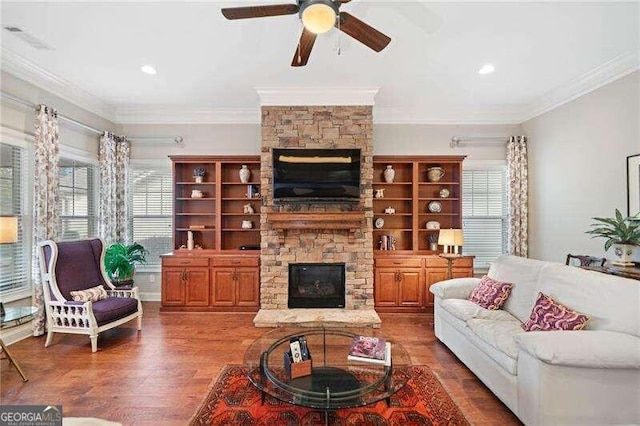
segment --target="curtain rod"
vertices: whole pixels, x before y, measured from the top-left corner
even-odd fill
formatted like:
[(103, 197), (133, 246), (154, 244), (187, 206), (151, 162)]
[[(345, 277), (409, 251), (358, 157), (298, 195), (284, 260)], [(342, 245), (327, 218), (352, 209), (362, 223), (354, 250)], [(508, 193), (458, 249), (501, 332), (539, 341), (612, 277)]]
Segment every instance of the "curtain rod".
[[(126, 139), (130, 141), (147, 142), (169, 141), (178, 144), (184, 141), (182, 136), (170, 137), (165, 137), (161, 136), (157, 137), (129, 137), (125, 136)], [(105, 130), (100, 130), (81, 122), (59, 113), (57, 113), (58, 118), (69, 123), (99, 135), (103, 134)], [(0, 95), (4, 98), (27, 107), (36, 109), (37, 105), (4, 91), (0, 91)]]
[(451, 138), (450, 147), (452, 148), (460, 146), (460, 143), (468, 142), (479, 141), (492, 144), (501, 144), (509, 142), (509, 136), (454, 136)]

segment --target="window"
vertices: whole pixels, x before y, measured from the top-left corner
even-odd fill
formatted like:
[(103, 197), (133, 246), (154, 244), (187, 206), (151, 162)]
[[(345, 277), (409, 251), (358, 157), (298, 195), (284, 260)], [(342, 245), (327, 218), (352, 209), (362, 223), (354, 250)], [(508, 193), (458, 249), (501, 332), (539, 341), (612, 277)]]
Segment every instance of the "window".
[(481, 269), (489, 267), (491, 262), (507, 251), (507, 195), (506, 166), (495, 166), (490, 168), (465, 170), (463, 172), (462, 218), (464, 237), (464, 245), (463, 250), (465, 254), (475, 256), (474, 267)]
[(27, 218), (25, 212), (23, 199), (27, 194), (26, 184), (27, 180), (27, 150), (0, 142), (0, 214), (7, 216), (16, 216), (18, 220), (18, 242), (12, 243), (0, 244), (0, 293), (12, 291), (29, 287), (30, 275), (30, 235), (24, 231), (28, 228), (24, 225)]
[(144, 246), (148, 251), (147, 260), (147, 266), (157, 266), (161, 265), (160, 255), (171, 251), (173, 247), (172, 240), (172, 201), (173, 197), (172, 190), (173, 186), (170, 165), (154, 166), (140, 166), (132, 164), (130, 170), (129, 178), (130, 218), (129, 223), (133, 240)]
[(97, 237), (96, 199), (97, 199), (96, 167), (90, 164), (68, 159), (61, 158), (59, 164), (60, 175), (59, 190), (60, 216), (61, 227), (60, 232), (60, 240), (70, 240)]

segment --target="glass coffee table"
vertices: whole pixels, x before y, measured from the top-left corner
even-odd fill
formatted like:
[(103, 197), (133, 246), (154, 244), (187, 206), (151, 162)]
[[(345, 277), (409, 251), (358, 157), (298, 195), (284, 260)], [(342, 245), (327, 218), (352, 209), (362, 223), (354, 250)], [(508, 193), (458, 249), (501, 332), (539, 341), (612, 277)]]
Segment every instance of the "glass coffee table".
[[(266, 395), (291, 404), (324, 411), (326, 424), (328, 421), (328, 413), (333, 410), (364, 406), (384, 400), (389, 404), (389, 398), (404, 386), (409, 378), (410, 357), (401, 345), (380, 334), (379, 330), (368, 328), (301, 328), (278, 328), (265, 334), (250, 345), (245, 354), (244, 364), (247, 368), (249, 381), (261, 391), (263, 404)], [(391, 343), (391, 365), (385, 365), (359, 361), (351, 361), (347, 358), (354, 336), (363, 336), (383, 338)], [(291, 378), (285, 366), (285, 355), (289, 350), (290, 339), (304, 335), (311, 356), (312, 366), (309, 374)]]

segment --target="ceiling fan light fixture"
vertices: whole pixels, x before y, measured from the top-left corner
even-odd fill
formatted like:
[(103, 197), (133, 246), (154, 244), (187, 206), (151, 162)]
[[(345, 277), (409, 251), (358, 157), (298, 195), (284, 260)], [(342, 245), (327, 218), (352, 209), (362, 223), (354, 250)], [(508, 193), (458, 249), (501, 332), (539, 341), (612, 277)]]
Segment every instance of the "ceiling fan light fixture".
[(335, 24), (337, 16), (337, 9), (334, 3), (328, 0), (318, 0), (314, 1), (310, 0), (300, 11), (300, 17), (305, 28), (309, 31), (315, 34), (321, 34), (330, 30)]

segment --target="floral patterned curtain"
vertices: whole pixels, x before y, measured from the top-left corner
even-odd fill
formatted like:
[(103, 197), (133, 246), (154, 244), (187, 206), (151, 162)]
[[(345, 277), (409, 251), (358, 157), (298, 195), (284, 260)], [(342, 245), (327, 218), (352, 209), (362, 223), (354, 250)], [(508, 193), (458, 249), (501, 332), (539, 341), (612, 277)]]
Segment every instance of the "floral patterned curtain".
[(99, 210), (99, 235), (108, 244), (115, 242), (130, 242), (128, 233), (127, 186), (130, 152), (129, 142), (123, 137), (118, 137), (109, 132), (104, 132), (99, 144), (100, 205)]
[(34, 121), (35, 130), (34, 189), (34, 196), (33, 219), (34, 223), (33, 242), (33, 304), (39, 309), (33, 321), (33, 336), (39, 336), (45, 333), (46, 316), (45, 312), (43, 288), (40, 275), (39, 263), (36, 249), (37, 243), (49, 239), (57, 239), (59, 231), (59, 210), (58, 195), (59, 173), (59, 130), (56, 110), (40, 104), (36, 109), (36, 115)]
[(509, 248), (509, 254), (524, 257), (528, 257), (528, 168), (527, 141), (525, 136), (512, 136), (507, 144), (508, 197), (509, 209), (509, 230), (508, 234)]

